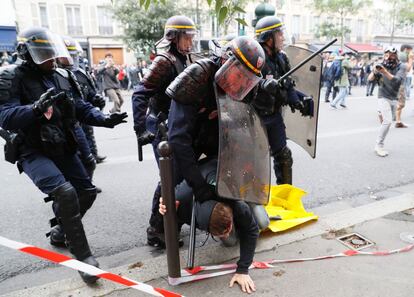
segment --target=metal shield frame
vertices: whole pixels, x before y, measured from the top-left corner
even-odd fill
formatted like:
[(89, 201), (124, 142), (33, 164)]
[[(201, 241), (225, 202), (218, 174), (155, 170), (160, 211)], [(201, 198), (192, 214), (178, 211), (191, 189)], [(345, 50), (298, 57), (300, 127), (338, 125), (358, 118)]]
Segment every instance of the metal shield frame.
[(268, 203), (270, 190), (270, 154), (266, 131), (260, 119), (251, 105), (241, 102), (234, 101), (222, 90), (215, 83), (215, 90), (218, 109), (219, 125), (219, 151), (217, 173), (217, 183), (216, 187), (218, 196), (225, 198), (255, 203), (264, 205)]
[[(313, 58), (302, 67), (292, 74), (292, 78), (296, 84), (295, 89), (313, 98), (314, 106), (314, 113), (313, 117), (303, 117), (298, 110), (294, 114), (289, 107), (284, 107), (283, 114), (286, 129), (287, 137), (300, 146), (313, 158), (315, 158), (316, 154), (317, 131), (319, 108), (319, 103), (321, 84), (322, 62), (322, 57), (318, 55)], [(285, 51), (290, 61), (291, 67), (293, 67), (311, 55), (313, 51), (295, 46), (287, 46)]]

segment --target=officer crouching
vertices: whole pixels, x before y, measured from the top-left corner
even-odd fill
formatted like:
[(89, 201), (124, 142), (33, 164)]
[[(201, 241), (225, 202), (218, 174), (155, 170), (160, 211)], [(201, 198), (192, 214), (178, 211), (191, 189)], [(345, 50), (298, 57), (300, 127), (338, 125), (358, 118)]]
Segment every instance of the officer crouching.
[[(71, 59), (60, 37), (44, 28), (29, 28), (18, 35), (17, 53), (24, 62), (20, 65), (11, 65), (0, 70), (0, 127), (18, 135), (20, 139), (15, 157), (20, 171), (25, 173), (42, 192), (48, 194), (53, 203), (52, 207), (56, 218), (51, 220), (52, 225), (58, 224), (63, 232), (69, 250), (79, 261), (98, 267), (98, 263), (93, 256), (86, 237), (81, 218), (92, 205), (96, 197), (96, 192), (86, 191), (94, 188), (77, 154), (77, 141), (75, 135), (75, 128), (80, 120), (91, 125), (111, 128), (125, 121), (127, 114), (113, 114), (108, 117), (83, 100), (75, 81), (70, 72), (66, 75), (56, 72), (55, 58)], [(79, 271), (83, 280), (88, 284), (96, 282), (97, 277)]]

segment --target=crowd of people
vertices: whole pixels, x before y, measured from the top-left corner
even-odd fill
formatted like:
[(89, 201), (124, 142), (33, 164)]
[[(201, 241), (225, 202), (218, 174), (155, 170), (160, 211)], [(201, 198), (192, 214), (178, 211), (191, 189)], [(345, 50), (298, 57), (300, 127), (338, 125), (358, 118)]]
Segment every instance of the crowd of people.
[[(408, 44), (402, 44), (400, 50), (392, 46), (385, 48), (383, 56), (376, 57), (368, 61), (358, 61), (356, 57), (343, 53), (338, 54), (334, 53), (328, 54), (324, 56), (323, 79), (326, 88), (325, 97), (325, 102), (330, 103), (330, 109), (347, 108), (345, 102), (346, 96), (351, 94), (351, 87), (355, 85), (366, 86), (366, 96), (372, 96), (376, 85), (378, 88), (378, 115), (381, 126), (374, 150), (378, 156), (383, 157), (388, 156), (388, 151), (384, 149), (384, 142), (393, 121), (395, 121), (395, 128), (407, 128), (408, 126), (401, 121), (401, 115), (406, 103), (410, 98), (412, 85), (414, 54), (412, 46)], [(329, 99), (332, 92), (332, 100)]]
[[(232, 117), (230, 112), (220, 116), (219, 101), (226, 100), (227, 104), (246, 113), (246, 117), (255, 111), (268, 144), (277, 184), (292, 184), (292, 153), (287, 145), (286, 126), (281, 107), (288, 106), (302, 117), (311, 118), (315, 104), (309, 96), (297, 90), (291, 78), (279, 79), (290, 70), (289, 58), (283, 50), (285, 40), (283, 23), (275, 16), (263, 17), (255, 25), (255, 38), (244, 36), (233, 36), (223, 44), (213, 43), (210, 57), (190, 59), (197, 30), (193, 21), (185, 16), (173, 16), (166, 21), (162, 45), (149, 68), (144, 61), (128, 66), (117, 66), (110, 51), (101, 62), (90, 70), (86, 68), (79, 43), (71, 37), (57, 35), (44, 28), (29, 28), (18, 35), (16, 52), (20, 63), (0, 68), (0, 127), (9, 134), (6, 144), (6, 160), (17, 165), (50, 200), (55, 217), (51, 221), (50, 244), (67, 247), (78, 260), (94, 266), (99, 266), (90, 249), (83, 227), (82, 219), (93, 205), (99, 190), (93, 183), (93, 173), (99, 158), (92, 126), (112, 128), (124, 122), (128, 114), (120, 112), (124, 101), (120, 89), (133, 90), (132, 101), (134, 131), (139, 145), (152, 144), (156, 163), (159, 164), (158, 144), (167, 137), (172, 149), (174, 164), (173, 184), (178, 202), (177, 211), (179, 226), (191, 223), (192, 211), (196, 213), (195, 226), (228, 243), (240, 242), (240, 258), (230, 284), (238, 283), (243, 292), (251, 293), (257, 289), (247, 272), (252, 262), (260, 229), (266, 228), (267, 217), (262, 204), (245, 202), (239, 191), (232, 192), (230, 197), (220, 196), (216, 186), (218, 182), (217, 164), (222, 154), (219, 147), (219, 129), (222, 117), (233, 124), (227, 126), (240, 130), (238, 119)], [(387, 49), (380, 65), (379, 60), (365, 63), (343, 53), (325, 55), (323, 78), (327, 88), (325, 101), (330, 103), (332, 109), (347, 108), (346, 97), (354, 85), (367, 85), (367, 96), (372, 95), (372, 86), (379, 85), (379, 112), (382, 123), (375, 150), (379, 156), (388, 155), (383, 146), (391, 121), (391, 107), (396, 106), (398, 91), (407, 96), (406, 73), (412, 70), (413, 52), (407, 51), (405, 64), (400, 64), (396, 49)], [(160, 182), (154, 186), (147, 237), (148, 245), (165, 248), (163, 217), (170, 210), (163, 204)], [(252, 176), (251, 184), (257, 183), (257, 176), (251, 164), (260, 162), (250, 154), (246, 154), (245, 166), (239, 170), (245, 179)], [(227, 139), (233, 149), (243, 150), (243, 145), (253, 140), (252, 129), (247, 129), (236, 138)], [(82, 279), (89, 284), (96, 282), (97, 277), (81, 272)], [(108, 114), (101, 112), (106, 104), (104, 96), (114, 103)], [(250, 190), (256, 194), (261, 191), (268, 196), (268, 186)], [(160, 131), (160, 124), (168, 119), (167, 131)]]

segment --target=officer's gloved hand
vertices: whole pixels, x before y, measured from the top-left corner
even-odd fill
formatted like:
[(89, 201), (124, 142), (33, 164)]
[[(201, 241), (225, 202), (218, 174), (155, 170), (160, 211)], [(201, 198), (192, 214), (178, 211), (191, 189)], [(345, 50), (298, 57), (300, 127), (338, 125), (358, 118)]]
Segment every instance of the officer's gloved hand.
[(271, 94), (273, 95), (277, 93), (277, 92), (280, 87), (277, 80), (273, 79), (265, 79), (260, 82), (260, 89), (264, 90), (266, 93)]
[(313, 116), (313, 107), (314, 105), (312, 97), (306, 95), (299, 91), (295, 90), (295, 95), (297, 95), (293, 97), (296, 98), (289, 103), (289, 104), (293, 113), (296, 109), (297, 110), (301, 113), (302, 116)]
[(106, 103), (104, 99), (100, 94), (96, 94), (92, 99), (93, 100), (91, 102), (93, 106), (97, 107), (101, 110), (105, 107)]
[(138, 132), (136, 132), (136, 134), (138, 142), (141, 146), (143, 146), (147, 144), (152, 143), (155, 138), (155, 135), (151, 132), (147, 130), (144, 131), (140, 133)]
[(290, 78), (291, 77), (286, 77), (286, 78), (282, 80), (278, 80), (278, 85), (279, 83), (280, 88), (287, 90), (295, 86), (295, 81)]
[(66, 95), (65, 94), (64, 92), (60, 92), (60, 93), (56, 95), (52, 95), (54, 91), (54, 88), (49, 88), (47, 91), (40, 96), (39, 100), (35, 101), (32, 107), (32, 109), (36, 117), (40, 118), (48, 111), (49, 107), (51, 107), (56, 100)]
[(204, 184), (206, 185), (202, 187), (194, 192), (195, 198), (196, 201), (203, 202), (210, 200), (218, 200), (218, 197), (215, 192), (214, 187), (214, 186), (208, 184)]
[(109, 128), (113, 128), (117, 125), (123, 123), (125, 123), (128, 122), (124, 119), (128, 117), (128, 116), (126, 112), (121, 113), (117, 112), (118, 113), (113, 113), (109, 115), (107, 115), (104, 121), (104, 125), (102, 126)]

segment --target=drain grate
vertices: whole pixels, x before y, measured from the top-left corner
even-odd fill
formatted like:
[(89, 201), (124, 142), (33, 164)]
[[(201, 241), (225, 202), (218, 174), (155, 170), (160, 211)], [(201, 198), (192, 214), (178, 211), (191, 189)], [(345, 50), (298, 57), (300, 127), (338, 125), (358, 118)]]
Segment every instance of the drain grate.
[(352, 233), (350, 234), (344, 235), (337, 238), (336, 239), (343, 244), (348, 247), (354, 250), (360, 250), (375, 245), (375, 243), (357, 233)]

